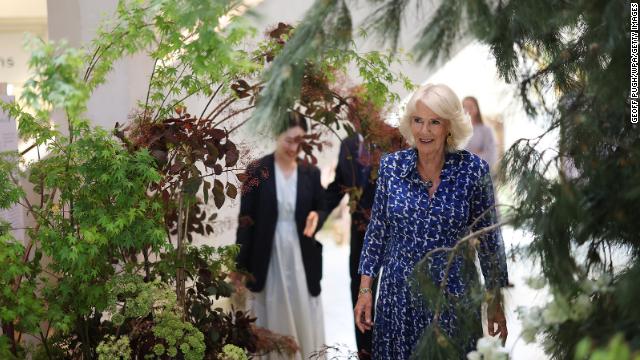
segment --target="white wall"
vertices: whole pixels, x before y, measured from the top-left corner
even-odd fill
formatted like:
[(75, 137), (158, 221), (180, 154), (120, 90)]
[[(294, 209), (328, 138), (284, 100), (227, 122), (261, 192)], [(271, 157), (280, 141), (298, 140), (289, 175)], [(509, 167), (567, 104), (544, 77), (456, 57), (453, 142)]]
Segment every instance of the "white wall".
[[(152, 71), (153, 62), (145, 54), (140, 54), (118, 61), (109, 75), (105, 84), (96, 89), (89, 101), (87, 115), (94, 124), (109, 129), (113, 127), (116, 122), (126, 123), (129, 115), (135, 107), (137, 101), (145, 97), (148, 84), (148, 79)], [(114, 12), (117, 4), (117, 0), (48, 0), (49, 22), (49, 38), (54, 41), (67, 40), (71, 46), (88, 46), (100, 24), (101, 20), (110, 18)], [(64, 128), (64, 121), (58, 118), (56, 122)]]
[[(27, 34), (34, 37), (47, 38), (46, 0), (0, 0), (0, 94), (6, 102), (5, 91), (9, 91), (11, 95), (17, 96), (21, 93), (22, 85), (29, 75), (27, 64), (30, 56), (29, 52), (23, 47)], [(10, 151), (21, 150), (26, 146), (17, 137), (16, 122), (5, 119), (0, 114), (0, 151)], [(26, 216), (26, 212), (22, 206), (17, 205), (12, 208), (1, 212), (0, 216), (7, 220), (11, 221), (13, 227), (21, 230), (14, 231), (14, 236), (21, 241), (25, 241), (25, 227), (33, 226), (33, 219)], [(30, 188), (26, 181), (21, 181), (26, 190)], [(27, 190), (27, 193), (31, 195), (33, 191)]]
[(23, 82), (28, 78), (28, 69), (27, 64), (30, 54), (24, 48), (25, 39), (27, 33), (34, 37), (47, 38), (47, 17), (46, 0), (26, 0), (22, 1), (8, 0), (0, 0), (0, 83), (8, 83), (14, 94), (19, 95)]

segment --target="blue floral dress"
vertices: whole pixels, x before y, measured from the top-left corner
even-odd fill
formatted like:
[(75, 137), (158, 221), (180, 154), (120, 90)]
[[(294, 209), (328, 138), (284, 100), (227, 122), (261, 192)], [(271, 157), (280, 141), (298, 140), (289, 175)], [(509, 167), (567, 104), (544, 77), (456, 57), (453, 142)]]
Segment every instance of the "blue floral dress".
[[(494, 194), (487, 163), (476, 155), (464, 150), (453, 153), (446, 153), (444, 165), (440, 176), (441, 182), (431, 199), (427, 187), (417, 171), (417, 152), (414, 148), (393, 153), (382, 158), (371, 219), (367, 229), (359, 267), (359, 274), (377, 277), (383, 266), (374, 324), (373, 359), (409, 359), (426, 326), (430, 325), (433, 315), (423, 302), (417, 301), (415, 292), (411, 289), (412, 273), (417, 262), (434, 248), (451, 247), (471, 229), (475, 231), (496, 223), (496, 209), (484, 211), (494, 206)], [(482, 237), (477, 251), (487, 288), (504, 287), (508, 282), (505, 254), (500, 231), (494, 230)], [(453, 296), (463, 295), (468, 282), (461, 272), (461, 258), (456, 258), (448, 272), (447, 292)], [(434, 256), (429, 270), (434, 280), (440, 281), (444, 278), (447, 256)], [(448, 332), (455, 328), (456, 315), (450, 313), (440, 318), (440, 326)]]

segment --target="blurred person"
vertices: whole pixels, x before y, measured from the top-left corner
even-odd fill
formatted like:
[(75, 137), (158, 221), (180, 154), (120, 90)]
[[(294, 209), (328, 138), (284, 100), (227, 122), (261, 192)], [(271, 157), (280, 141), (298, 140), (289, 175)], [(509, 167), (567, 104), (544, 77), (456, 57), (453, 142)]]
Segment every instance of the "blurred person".
[(477, 98), (470, 96), (468, 96), (463, 99), (463, 106), (464, 110), (471, 118), (471, 122), (473, 126), (473, 134), (466, 145), (465, 149), (479, 156), (488, 163), (491, 170), (493, 170), (497, 162), (497, 147), (494, 134), (491, 128), (484, 124), (478, 102)]
[[(245, 270), (251, 275), (247, 281), (247, 288), (253, 292), (250, 307), (257, 318), (256, 325), (266, 328), (276, 333), (293, 337), (301, 350), (295, 355), (295, 359), (306, 358), (323, 347), (325, 340), (320, 281), (322, 277), (322, 245), (314, 237), (326, 217), (324, 190), (320, 181), (320, 172), (318, 168), (299, 159), (300, 143), (308, 128), (305, 118), (301, 114), (291, 111), (289, 115), (288, 128), (277, 136), (275, 151), (251, 164), (247, 171), (247, 177), (243, 183), (236, 243), (241, 246), (237, 261), (238, 268)], [(269, 354), (270, 359), (287, 358), (279, 354)], [(237, 273), (231, 277), (236, 284), (241, 281)]]
[[(411, 288), (416, 264), (430, 251), (438, 248), (453, 247), (470, 229), (475, 232), (496, 223), (492, 183), (487, 162), (462, 148), (472, 132), (472, 125), (464, 113), (460, 100), (448, 86), (439, 84), (422, 86), (413, 95), (400, 122), (400, 131), (412, 147), (382, 157), (370, 222), (367, 229), (359, 266), (361, 277), (359, 296), (354, 311), (357, 326), (362, 331), (373, 329), (373, 359), (409, 359), (425, 329), (434, 319), (433, 309), (429, 309), (421, 295)], [(488, 291), (495, 291), (509, 284), (504, 248), (499, 228), (478, 236), (477, 253)], [(446, 297), (465, 303), (468, 298), (471, 278), (462, 273), (464, 259), (458, 255), (454, 256), (451, 268), (447, 267), (448, 252), (441, 252), (431, 258), (429, 274), (438, 285), (448, 272), (448, 280), (443, 291)], [(488, 308), (488, 333), (506, 340), (507, 327), (501, 301), (493, 301)], [(458, 320), (453, 310), (440, 313), (439, 326), (450, 336), (454, 336)], [(465, 350), (471, 350), (477, 339), (482, 336), (480, 309), (477, 308), (477, 325), (464, 341)], [(375, 319), (372, 318), (373, 299), (371, 284), (380, 275)]]
[[(356, 305), (359, 288), (360, 277), (357, 271), (365, 233), (369, 218), (375, 192), (375, 180), (371, 180), (371, 150), (361, 134), (355, 134), (346, 138), (341, 142), (337, 165), (333, 182), (327, 188), (327, 209), (330, 211), (338, 206), (346, 193), (352, 194), (361, 193), (357, 200), (352, 198), (351, 201), (356, 200), (355, 207), (351, 214), (349, 271), (350, 269), (352, 307)], [(372, 333), (369, 329), (363, 333), (356, 329), (355, 334), (359, 359), (370, 359)], [(371, 289), (375, 294), (375, 285)]]
[[(356, 304), (359, 290), (360, 278), (358, 267), (366, 230), (371, 214), (376, 185), (377, 169), (380, 163), (380, 159), (383, 154), (404, 148), (406, 144), (398, 129), (385, 123), (384, 118), (384, 112), (373, 104), (355, 97), (352, 101), (351, 108), (360, 115), (352, 115), (349, 119), (357, 132), (347, 137), (341, 142), (335, 178), (327, 189), (327, 197), (328, 209), (332, 210), (339, 205), (344, 195), (348, 193), (350, 198), (349, 207), (351, 216), (350, 237), (350, 257), (349, 264), (352, 307)], [(371, 347), (372, 332), (368, 330), (362, 333), (356, 326), (355, 331), (358, 357), (362, 360), (371, 358)], [(372, 289), (374, 300), (376, 287), (374, 282)], [(367, 119), (366, 123), (361, 123), (363, 118)]]

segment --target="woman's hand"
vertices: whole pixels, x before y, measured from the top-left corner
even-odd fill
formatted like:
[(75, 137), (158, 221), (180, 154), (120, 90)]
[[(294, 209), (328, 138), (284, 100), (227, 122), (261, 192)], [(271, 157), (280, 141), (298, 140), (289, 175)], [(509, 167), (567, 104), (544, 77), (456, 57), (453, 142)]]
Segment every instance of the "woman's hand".
[(373, 305), (373, 294), (369, 292), (365, 294), (360, 294), (358, 297), (358, 301), (355, 308), (353, 309), (354, 317), (356, 320), (356, 326), (361, 333), (363, 333), (373, 327), (373, 321), (371, 318), (371, 308)]
[(244, 292), (245, 288), (244, 281), (244, 277), (245, 276), (240, 273), (236, 272), (232, 272), (228, 274), (228, 276), (231, 280), (231, 284), (235, 287), (236, 291), (236, 292), (240, 293)]
[(373, 278), (366, 275), (361, 275), (360, 289), (356, 305), (354, 309), (354, 316), (357, 328), (363, 333), (368, 330), (371, 330), (373, 326), (372, 312), (373, 300), (372, 288)]
[(371, 292), (367, 292), (369, 293), (360, 294), (357, 301), (356, 305), (354, 309), (354, 316), (357, 328), (363, 333), (368, 330), (371, 330), (373, 326), (373, 322), (371, 318), (372, 309), (373, 303), (373, 297)]
[(305, 228), (303, 232), (303, 235), (309, 237), (313, 237), (314, 234), (318, 224), (319, 218), (319, 214), (315, 211), (311, 211), (307, 216)]
[(497, 335), (501, 338), (503, 345), (506, 341), (508, 334), (506, 319), (501, 301), (494, 301), (488, 303), (487, 311), (488, 335), (493, 336)]

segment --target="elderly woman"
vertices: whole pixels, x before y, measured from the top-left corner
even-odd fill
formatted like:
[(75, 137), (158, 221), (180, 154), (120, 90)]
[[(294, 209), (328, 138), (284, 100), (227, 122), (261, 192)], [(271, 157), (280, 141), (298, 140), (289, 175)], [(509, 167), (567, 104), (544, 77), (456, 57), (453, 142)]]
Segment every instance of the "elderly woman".
[[(401, 120), (400, 130), (412, 148), (386, 155), (381, 162), (371, 219), (367, 229), (359, 267), (361, 278), (359, 297), (354, 311), (357, 327), (362, 331), (373, 328), (373, 359), (409, 359), (425, 328), (433, 321), (434, 314), (410, 287), (415, 266), (430, 250), (453, 246), (470, 230), (475, 231), (494, 224), (496, 219), (492, 186), (487, 163), (476, 155), (462, 149), (472, 132), (472, 125), (464, 114), (460, 100), (448, 86), (439, 84), (423, 86), (417, 90), (407, 105), (405, 114)], [(477, 251), (487, 288), (495, 290), (508, 284), (505, 254), (500, 232), (496, 229), (480, 236)], [(466, 298), (469, 278), (461, 273), (462, 265), (455, 263), (447, 270), (447, 256), (433, 257), (430, 269), (435, 281), (440, 281), (448, 271), (445, 293), (449, 296)], [(488, 333), (506, 339), (507, 331), (502, 305), (495, 301), (488, 313)], [(374, 279), (383, 267), (374, 323), (371, 318), (372, 298), (370, 287)], [(439, 326), (450, 336), (455, 333), (456, 317), (454, 313), (439, 318)], [(466, 344), (476, 343), (471, 338)], [(462, 261), (458, 256), (456, 262)]]

